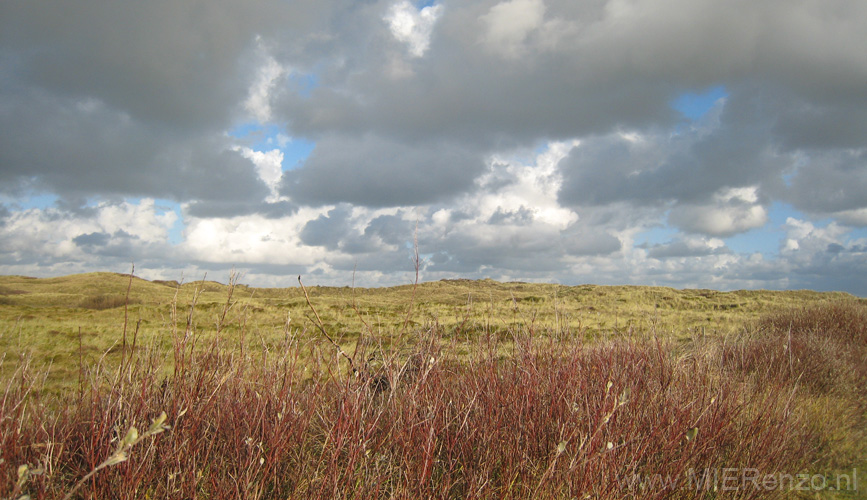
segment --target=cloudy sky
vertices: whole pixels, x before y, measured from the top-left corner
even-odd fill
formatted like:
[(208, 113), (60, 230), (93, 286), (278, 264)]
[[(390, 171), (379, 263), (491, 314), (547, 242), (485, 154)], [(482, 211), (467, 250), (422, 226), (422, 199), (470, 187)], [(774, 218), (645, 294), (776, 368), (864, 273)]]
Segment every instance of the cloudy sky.
[(417, 237), (423, 280), (464, 277), (577, 284), (651, 284), (682, 288), (843, 290), (867, 296), (867, 3), (862, 0), (256, 0), (149, 0), (145, 2), (6, 0), (0, 3), (0, 274), (51, 276), (97, 270), (127, 272), (134, 261), (137, 275), (148, 278), (225, 280), (233, 267), (244, 273), (243, 282), (263, 286), (294, 286), (299, 273), (307, 284), (350, 285), (379, 286), (413, 281), (412, 248)]

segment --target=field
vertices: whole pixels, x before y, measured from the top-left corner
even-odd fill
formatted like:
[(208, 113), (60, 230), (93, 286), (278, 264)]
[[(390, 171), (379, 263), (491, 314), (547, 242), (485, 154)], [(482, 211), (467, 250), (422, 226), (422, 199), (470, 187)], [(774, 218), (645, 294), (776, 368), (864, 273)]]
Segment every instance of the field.
[(317, 287), (250, 288), (231, 275), (227, 282), (150, 282), (126, 275), (96, 273), (49, 279), (0, 276), (0, 498), (350, 498), (865, 498), (867, 469), (867, 301), (843, 293), (687, 290), (647, 287), (568, 286), (459, 280), (379, 289)]

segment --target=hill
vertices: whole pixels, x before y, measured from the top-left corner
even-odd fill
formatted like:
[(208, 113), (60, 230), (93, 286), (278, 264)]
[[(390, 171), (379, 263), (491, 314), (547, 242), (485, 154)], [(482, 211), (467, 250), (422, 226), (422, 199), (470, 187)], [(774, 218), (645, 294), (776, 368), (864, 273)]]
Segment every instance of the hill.
[(267, 289), (210, 281), (184, 283), (150, 281), (119, 274), (93, 273), (52, 279), (0, 276), (0, 498), (58, 498), (78, 491), (82, 498), (333, 498), (350, 491), (362, 498), (695, 498), (729, 486), (735, 498), (789, 498), (804, 491), (811, 498), (863, 498), (856, 476), (864, 466), (867, 303), (843, 293), (690, 290), (629, 286), (560, 285), (458, 280), (376, 289), (313, 286)]
[[(436, 324), (445, 335), (468, 340), (481, 332), (505, 336), (516, 326), (528, 325), (540, 335), (575, 338), (590, 341), (628, 335), (655, 335), (684, 339), (699, 335), (727, 335), (743, 330), (750, 321), (775, 310), (854, 298), (842, 292), (824, 293), (809, 291), (747, 291), (681, 290), (659, 287), (502, 283), (489, 280), (448, 280), (385, 288), (325, 287), (306, 282), (310, 300), (330, 332), (346, 350), (354, 349), (361, 333), (372, 333), (387, 344), (398, 331)], [(211, 338), (218, 324), (221, 337), (232, 342), (246, 342), (248, 347), (277, 346), (289, 331), (302, 335), (318, 335), (300, 285), (286, 288), (256, 288), (234, 282), (198, 281), (183, 283), (146, 280), (117, 273), (89, 273), (52, 278), (0, 276), (0, 351), (9, 357), (28, 352), (36, 365), (52, 363), (52, 378), (69, 381), (82, 359), (93, 361), (106, 353), (115, 358), (125, 327), (130, 341), (168, 346), (167, 332), (189, 322), (205, 338)]]

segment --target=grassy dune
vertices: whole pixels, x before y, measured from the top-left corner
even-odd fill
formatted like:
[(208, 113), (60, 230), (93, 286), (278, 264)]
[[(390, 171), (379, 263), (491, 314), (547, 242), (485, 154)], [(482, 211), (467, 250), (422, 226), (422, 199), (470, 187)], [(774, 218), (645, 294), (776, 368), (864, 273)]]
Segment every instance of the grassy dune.
[[(559, 335), (586, 341), (657, 335), (674, 341), (702, 335), (727, 335), (742, 331), (748, 322), (769, 311), (854, 298), (848, 294), (811, 292), (679, 290), (659, 287), (586, 285), (574, 287), (549, 284), (501, 283), (490, 281), (453, 280), (419, 284), (415, 292), (412, 285), (377, 289), (308, 286), (309, 295), (322, 319), (345, 350), (353, 350), (361, 337), (388, 344), (400, 331), (436, 326), (445, 338), (455, 337), (465, 343), (481, 331), (499, 335), (507, 342), (513, 329), (534, 328), (539, 335)], [(95, 273), (47, 279), (0, 276), (0, 353), (32, 355), (36, 364), (53, 363), (49, 377), (54, 385), (70, 381), (79, 370), (80, 354), (89, 365), (106, 356), (110, 360), (119, 359), (125, 316), (129, 343), (137, 329), (139, 346), (155, 343), (163, 349), (171, 346), (171, 330), (187, 320), (195, 296), (192, 326), (200, 339), (213, 341), (219, 324), (220, 336), (230, 343), (244, 342), (248, 349), (274, 348), (282, 342), (288, 329), (304, 337), (317, 336), (306, 301), (298, 284), (280, 289), (251, 288), (240, 284), (224, 284), (211, 281), (175, 282), (153, 282), (114, 273)]]
[(867, 302), (842, 293), (685, 290), (648, 287), (567, 286), (458, 280), (383, 289), (307, 287), (312, 309), (300, 287), (265, 289), (203, 281), (183, 284), (147, 281), (117, 274), (98, 273), (51, 279), (0, 277), (0, 497), (90, 498), (865, 498), (867, 436)]

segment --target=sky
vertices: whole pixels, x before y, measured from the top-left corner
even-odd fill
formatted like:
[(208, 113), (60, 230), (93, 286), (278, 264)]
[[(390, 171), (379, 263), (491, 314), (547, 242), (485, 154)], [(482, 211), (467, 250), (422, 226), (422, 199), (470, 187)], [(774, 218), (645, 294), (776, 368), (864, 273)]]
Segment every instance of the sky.
[(679, 288), (840, 290), (867, 297), (867, 3), (862, 0), (375, 0), (150, 0), (146, 2), (5, 0), (0, 11), (0, 273), (42, 277), (94, 271), (134, 272), (147, 279), (226, 281), (234, 268), (253, 286), (296, 286), (300, 274), (307, 285), (391, 286), (415, 281), (414, 248), (418, 248), (421, 281), (458, 278), (557, 283), (658, 285)]

